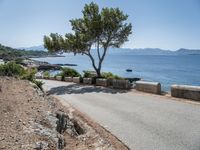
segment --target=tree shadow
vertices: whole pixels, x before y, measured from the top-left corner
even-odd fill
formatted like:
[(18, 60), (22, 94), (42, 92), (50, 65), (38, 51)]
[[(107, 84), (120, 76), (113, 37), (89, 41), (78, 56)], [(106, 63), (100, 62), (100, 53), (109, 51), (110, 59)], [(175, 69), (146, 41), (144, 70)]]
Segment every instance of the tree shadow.
[(54, 95), (72, 94), (77, 94), (94, 93), (108, 93), (112, 94), (123, 93), (129, 92), (127, 90), (123, 90), (107, 88), (98, 86), (86, 86), (78, 84), (69, 84), (71, 85), (63, 86), (55, 87), (50, 89), (47, 93), (51, 95), (51, 94)]

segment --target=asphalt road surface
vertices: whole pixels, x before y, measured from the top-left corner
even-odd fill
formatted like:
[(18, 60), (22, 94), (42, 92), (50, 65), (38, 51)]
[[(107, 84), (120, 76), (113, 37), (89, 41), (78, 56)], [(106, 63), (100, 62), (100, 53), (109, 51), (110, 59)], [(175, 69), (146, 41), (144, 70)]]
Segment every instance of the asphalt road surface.
[(197, 103), (188, 103), (184, 101), (179, 101), (163, 96), (159, 96), (131, 91), (130, 92), (124, 91), (118, 91), (107, 88), (82, 85), (71, 83), (47, 80), (43, 80), (44, 84), (44, 89), (47, 90), (51, 94), (66, 100), (66, 101), (79, 110), (85, 113), (116, 136), (127, 145), (130, 149), (137, 150), (200, 150), (200, 105)]

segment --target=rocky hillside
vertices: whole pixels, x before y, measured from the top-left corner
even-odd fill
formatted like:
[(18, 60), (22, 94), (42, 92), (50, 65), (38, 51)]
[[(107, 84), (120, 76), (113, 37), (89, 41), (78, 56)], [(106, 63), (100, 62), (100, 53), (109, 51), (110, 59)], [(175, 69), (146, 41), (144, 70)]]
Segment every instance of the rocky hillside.
[(45, 94), (28, 81), (5, 77), (0, 77), (0, 134), (0, 149), (5, 150), (15, 149), (16, 150), (28, 149), (45, 150), (43, 149), (49, 150), (62, 149), (75, 150), (98, 149), (127, 149), (127, 147), (116, 138), (108, 132), (103, 128), (67, 104), (62, 104), (56, 99)]

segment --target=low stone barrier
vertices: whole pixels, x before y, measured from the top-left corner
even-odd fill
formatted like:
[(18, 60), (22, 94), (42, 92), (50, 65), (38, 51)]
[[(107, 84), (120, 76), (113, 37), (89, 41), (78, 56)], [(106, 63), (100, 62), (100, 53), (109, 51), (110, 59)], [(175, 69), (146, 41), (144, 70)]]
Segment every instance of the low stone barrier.
[(129, 81), (128, 80), (114, 79), (113, 78), (112, 83), (113, 88), (122, 89), (130, 89), (131, 87), (131, 85)]
[(99, 78), (97, 78), (96, 81), (96, 85), (101, 86), (106, 86), (104, 87), (108, 86), (108, 84), (107, 79)]
[(142, 91), (145, 92), (157, 94), (161, 94), (161, 84), (159, 82), (155, 82), (141, 81), (136, 81), (136, 90)]
[(86, 84), (90, 84), (90, 86), (93, 82), (93, 79), (91, 78), (83, 78), (83, 83)]
[(40, 76), (36, 75), (35, 78), (38, 79), (43, 79), (43, 76)]
[(67, 82), (72, 82), (73, 81), (73, 77), (66, 77), (63, 79)]
[(196, 86), (182, 85), (172, 85), (171, 88), (171, 95), (172, 97), (183, 98), (190, 99), (198, 101), (200, 101), (200, 86)]
[(55, 77), (54, 76), (50, 76), (49, 79), (51, 80), (55, 80)]
[(73, 82), (76, 83), (81, 83), (81, 77), (73, 77)]
[(62, 76), (56, 76), (56, 80), (61, 81), (62, 80)]
[(107, 86), (113, 86), (113, 80), (115, 79), (110, 78), (108, 79), (107, 80)]
[(49, 79), (49, 76), (43, 76), (43, 79)]

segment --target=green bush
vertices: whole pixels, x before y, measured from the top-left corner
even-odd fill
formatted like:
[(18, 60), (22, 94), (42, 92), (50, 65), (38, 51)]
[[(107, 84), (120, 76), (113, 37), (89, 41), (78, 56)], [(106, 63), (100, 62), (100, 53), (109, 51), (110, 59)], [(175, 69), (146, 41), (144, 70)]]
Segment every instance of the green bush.
[(92, 71), (83, 71), (84, 73), (83, 77), (85, 78), (89, 78), (96, 77), (96, 75), (97, 77), (96, 72)]
[(122, 77), (115, 75), (110, 72), (104, 72), (103, 74), (102, 72), (102, 77), (108, 79), (124, 79)]
[(42, 87), (43, 83), (43, 82), (35, 80), (35, 76), (34, 78), (36, 71), (37, 73), (37, 69), (35, 68), (30, 68), (25, 70), (21, 65), (14, 63), (16, 62), (10, 61), (12, 62), (9, 62), (5, 64), (1, 64), (0, 67), (0, 76), (9, 76), (18, 77), (22, 79), (28, 80), (37, 85), (37, 87), (41, 89), (42, 91), (43, 89)]
[(22, 76), (21, 78), (27, 80), (31, 81), (32, 82), (35, 78), (35, 74), (37, 73), (37, 69), (35, 68), (30, 68), (26, 70), (25, 71), (25, 72)]
[(81, 76), (76, 70), (71, 68), (65, 67), (66, 68), (62, 68), (62, 72), (58, 74), (58, 76), (62, 76), (62, 80), (64, 80), (64, 77), (81, 77)]
[(84, 73), (83, 77), (86, 78), (90, 77), (91, 75), (92, 74), (88, 71), (84, 71)]
[(19, 76), (19, 77), (21, 76), (25, 73), (25, 69), (20, 65), (16, 64), (16, 63), (12, 61), (10, 62), (9, 62), (5, 64), (1, 64), (0, 67), (0, 75), (3, 76), (16, 76), (14, 77)]
[(36, 79), (32, 80), (32, 84), (33, 83), (39, 88), (43, 91), (43, 87), (42, 86), (44, 83), (42, 81), (34, 80)]
[(49, 71), (45, 71), (43, 74), (43, 76), (48, 77), (50, 77)]
[(20, 64), (24, 62), (22, 61), (25, 59), (21, 58), (16, 58), (15, 60), (16, 64)]

